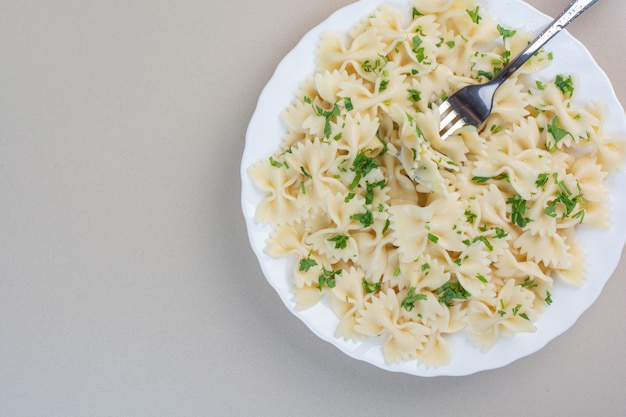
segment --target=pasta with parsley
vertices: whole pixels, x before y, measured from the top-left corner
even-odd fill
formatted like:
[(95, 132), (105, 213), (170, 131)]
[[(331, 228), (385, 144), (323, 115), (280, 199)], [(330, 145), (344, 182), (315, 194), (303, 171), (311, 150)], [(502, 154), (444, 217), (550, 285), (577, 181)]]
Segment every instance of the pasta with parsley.
[(294, 100), (282, 113), (288, 131), (276, 153), (249, 168), (248, 174), (265, 196), (257, 208), (256, 220), (274, 226), (266, 247), (270, 256), (295, 258), (292, 274), (293, 299), (298, 309), (307, 309), (326, 297), (339, 322), (335, 336), (355, 340), (381, 336), (384, 356), (388, 363), (413, 360), (433, 366), (449, 363), (451, 355), (445, 335), (463, 332), (479, 347), (487, 352), (501, 337), (535, 330), (535, 322), (552, 301), (550, 292), (556, 279), (578, 286), (585, 280), (584, 254), (573, 233), (579, 224), (601, 228), (610, 228), (605, 179), (622, 165), (625, 142), (602, 133), (602, 105), (575, 103), (576, 76), (564, 73), (548, 81), (534, 80), (532, 74), (549, 65), (553, 55), (542, 50), (497, 91), (492, 114), (481, 130), (467, 125), (443, 142), (439, 136), (438, 104), (462, 86), (486, 82), (528, 43), (530, 36), (521, 30), (501, 27), (471, 0), (412, 0), (410, 16), (385, 5), (353, 27), (345, 37), (328, 32), (319, 40), (317, 70), (301, 86)]

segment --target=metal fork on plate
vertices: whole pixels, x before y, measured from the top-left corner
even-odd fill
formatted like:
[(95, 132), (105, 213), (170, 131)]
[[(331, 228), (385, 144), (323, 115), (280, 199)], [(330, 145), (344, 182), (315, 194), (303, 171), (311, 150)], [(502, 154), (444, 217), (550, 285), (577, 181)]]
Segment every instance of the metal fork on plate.
[(479, 127), (485, 122), (491, 112), (495, 93), (499, 86), (514, 73), (530, 58), (558, 33), (581, 14), (599, 0), (574, 0), (545, 30), (516, 57), (490, 81), (483, 84), (466, 86), (452, 95), (439, 106), (441, 121), (438, 130), (443, 141), (459, 128), (465, 125), (471, 125)]

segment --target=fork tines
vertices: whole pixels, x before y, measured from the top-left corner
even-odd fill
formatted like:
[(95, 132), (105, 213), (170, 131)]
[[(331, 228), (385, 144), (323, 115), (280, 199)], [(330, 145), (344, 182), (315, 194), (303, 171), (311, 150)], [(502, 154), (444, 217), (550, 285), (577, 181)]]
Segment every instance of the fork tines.
[(445, 100), (439, 107), (440, 117), (440, 121), (439, 132), (442, 140), (446, 139), (458, 129), (466, 124), (466, 123), (462, 117), (452, 106), (448, 100)]

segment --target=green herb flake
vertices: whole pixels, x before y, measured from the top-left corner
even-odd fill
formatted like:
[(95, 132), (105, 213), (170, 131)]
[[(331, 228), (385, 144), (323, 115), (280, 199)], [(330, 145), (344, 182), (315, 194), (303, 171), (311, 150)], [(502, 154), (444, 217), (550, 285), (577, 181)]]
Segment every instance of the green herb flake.
[(415, 294), (416, 289), (415, 287), (411, 287), (408, 292), (406, 297), (401, 301), (401, 307), (408, 311), (412, 311), (415, 306), (415, 302), (422, 300), (427, 300), (427, 295), (420, 293)]
[(523, 283), (520, 284), (520, 286), (530, 289), (537, 288), (538, 286), (535, 281), (534, 279), (530, 279), (530, 277), (526, 277)]
[(354, 214), (350, 216), (350, 219), (353, 220), (357, 221), (361, 223), (363, 227), (367, 227), (371, 226), (374, 222), (373, 216), (370, 210), (366, 208), (366, 212), (364, 213), (360, 213)]
[(481, 236), (478, 236), (473, 239), (473, 243), (480, 242), (482, 242), (489, 251), (493, 251), (494, 247), (493, 246), (489, 241), (487, 237), (483, 235), (479, 235)]
[(508, 198), (506, 202), (512, 206), (511, 218), (511, 222), (516, 225), (522, 228), (526, 226), (526, 225), (533, 220), (525, 217), (524, 215), (527, 209), (526, 205), (527, 201), (522, 198), (518, 193), (514, 197)]
[(371, 204), (373, 203), (374, 195), (374, 189), (379, 187), (382, 191), (386, 184), (386, 180), (382, 180), (377, 182), (373, 183), (366, 182), (366, 192), (365, 196), (366, 204)]
[(306, 171), (307, 170), (303, 167), (301, 167), (300, 170), (304, 176), (310, 179), (312, 178), (312, 175)]
[(464, 300), (469, 298), (472, 295), (464, 289), (459, 282), (455, 282), (449, 281), (442, 286), (435, 290), (435, 294), (438, 296), (438, 300), (442, 303), (449, 307), (452, 306), (452, 300)]
[(472, 178), (472, 182), (473, 181), (480, 184), (485, 183), (491, 179), (491, 177), (473, 176)]
[(381, 287), (381, 283), (379, 282), (375, 283), (371, 283), (364, 278), (362, 280), (362, 286), (366, 293), (372, 293), (378, 291)]
[(369, 157), (363, 152), (359, 152), (356, 157), (352, 164), (351, 171), (355, 173), (355, 177), (349, 188), (352, 189), (356, 187), (360, 181), (362, 177), (366, 176), (370, 171), (374, 169), (380, 167), (373, 158)]
[(354, 108), (352, 101), (350, 97), (345, 97), (344, 100), (344, 105), (346, 110), (349, 111), (353, 110)]
[(323, 266), (322, 269), (322, 274), (319, 275), (318, 280), (319, 289), (321, 292), (325, 284), (329, 288), (334, 288), (336, 285), (336, 276), (342, 273), (341, 269), (336, 271), (328, 270)]
[(499, 227), (496, 227), (495, 230), (496, 234), (495, 237), (499, 239), (506, 238), (508, 235), (508, 233), (503, 229)]
[(571, 75), (567, 77), (559, 74), (555, 79), (555, 84), (564, 95), (571, 97), (574, 91), (574, 83)]
[(414, 103), (419, 102), (421, 99), (421, 92), (417, 90), (413, 89), (409, 89), (408, 91), (409, 95), (409, 101), (413, 102)]
[(300, 259), (299, 264), (299, 271), (301, 271), (308, 272), (310, 268), (318, 265), (317, 261), (313, 259), (311, 259), (309, 254), (309, 257)]
[(547, 127), (547, 131), (552, 135), (556, 143), (559, 143), (562, 139), (568, 135), (574, 139), (573, 135), (569, 132), (565, 130), (558, 127), (559, 121), (559, 116), (554, 116), (550, 123)]
[(428, 233), (428, 239), (429, 241), (434, 243), (438, 243), (439, 239), (440, 238), (431, 233)]
[(347, 241), (349, 240), (350, 236), (344, 235), (338, 235), (336, 236), (328, 239), (328, 241), (336, 243), (335, 244), (335, 249), (345, 249), (347, 246)]
[(476, 6), (476, 7), (473, 11), (468, 9), (466, 9), (467, 14), (469, 15), (472, 20), (473, 23), (478, 24), (482, 18), (483, 17), (479, 15), (479, 6)]
[(498, 32), (499, 32), (503, 39), (503, 41), (514, 36), (516, 34), (516, 30), (512, 30), (506, 29), (500, 25), (498, 23), (497, 28)]
[(279, 168), (283, 166), (283, 163), (280, 162), (275, 160), (271, 155), (269, 158), (270, 164), (274, 167), (275, 167)]
[(545, 173), (540, 173), (542, 174), (539, 174), (535, 183), (538, 187), (542, 187), (545, 186), (549, 178), (549, 174)]
[(319, 106), (315, 105), (313, 107), (316, 114), (317, 115), (325, 118), (325, 126), (324, 133), (326, 138), (330, 138), (332, 134), (331, 120), (335, 117), (340, 115), (340, 109), (337, 103), (335, 103), (330, 111), (325, 110)]
[(466, 217), (466, 222), (472, 224), (470, 223), (474, 223), (474, 222), (478, 216), (474, 213), (473, 213), (469, 208), (465, 210), (464, 214)]

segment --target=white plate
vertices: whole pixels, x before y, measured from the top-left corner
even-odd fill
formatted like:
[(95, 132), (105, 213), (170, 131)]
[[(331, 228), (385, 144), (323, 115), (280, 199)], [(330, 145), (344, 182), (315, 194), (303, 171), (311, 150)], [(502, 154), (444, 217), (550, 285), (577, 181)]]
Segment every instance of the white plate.
[[(552, 292), (555, 302), (544, 312), (536, 323), (537, 331), (533, 333), (520, 333), (511, 338), (502, 338), (489, 352), (483, 353), (472, 345), (462, 333), (449, 339), (452, 361), (446, 366), (430, 367), (410, 361), (389, 365), (385, 363), (380, 344), (375, 340), (356, 342), (335, 338), (334, 333), (339, 320), (324, 302), (304, 311), (296, 311), (292, 300), (289, 271), (294, 260), (272, 258), (263, 251), (271, 228), (254, 222), (256, 208), (263, 196), (253, 185), (246, 172), (248, 167), (259, 160), (271, 156), (278, 148), (287, 130), (279, 115), (292, 99), (300, 83), (315, 71), (315, 52), (321, 33), (325, 31), (344, 33), (382, 4), (382, 0), (361, 0), (339, 10), (304, 36), (298, 44), (281, 62), (260, 96), (257, 108), (249, 124), (241, 166), (242, 190), (242, 207), (251, 244), (265, 276), (290, 311), (299, 318), (317, 335), (340, 349), (348, 355), (387, 370), (422, 376), (464, 375), (505, 366), (518, 359), (535, 352), (572, 326), (579, 317), (598, 297), (605, 284), (617, 266), (626, 238), (626, 216), (613, 216), (614, 227), (608, 231), (580, 229), (577, 234), (586, 252), (588, 276), (585, 286), (577, 288), (556, 284)], [(553, 64), (547, 69), (537, 74), (537, 78), (547, 81), (553, 79), (556, 74), (578, 74), (580, 83), (576, 92), (577, 100), (584, 101), (600, 100), (606, 104), (605, 132), (610, 136), (626, 138), (626, 117), (609, 81), (584, 46), (566, 31), (555, 37), (545, 48), (555, 52)], [(520, 0), (482, 0), (481, 7), (507, 28), (524, 28), (536, 34), (550, 22), (550, 18)], [(611, 207), (623, 207), (626, 203), (626, 175), (622, 172), (610, 178), (611, 196)], [(409, 12), (409, 0), (386, 0), (385, 3)]]

